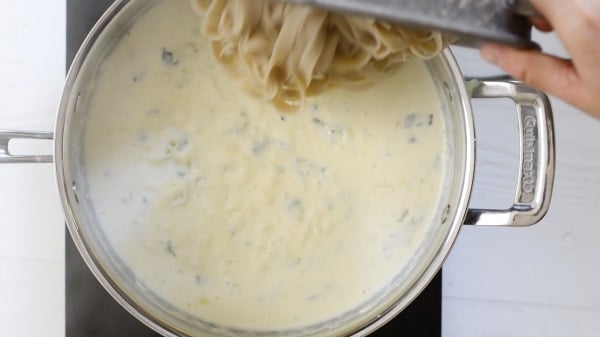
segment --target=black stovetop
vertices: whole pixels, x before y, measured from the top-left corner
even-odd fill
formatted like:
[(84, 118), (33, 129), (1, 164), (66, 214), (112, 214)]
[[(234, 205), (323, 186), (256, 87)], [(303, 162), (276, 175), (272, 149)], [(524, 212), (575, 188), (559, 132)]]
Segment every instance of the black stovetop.
[[(66, 246), (66, 337), (151, 337), (160, 336), (134, 318), (116, 303), (99, 284), (85, 265), (67, 233)], [(390, 323), (371, 336), (377, 337), (391, 336), (424, 337), (441, 337), (441, 272), (423, 293), (409, 307)], [(77, 50), (88, 32), (99, 17), (113, 1), (109, 0), (67, 0), (67, 65), (70, 65)]]

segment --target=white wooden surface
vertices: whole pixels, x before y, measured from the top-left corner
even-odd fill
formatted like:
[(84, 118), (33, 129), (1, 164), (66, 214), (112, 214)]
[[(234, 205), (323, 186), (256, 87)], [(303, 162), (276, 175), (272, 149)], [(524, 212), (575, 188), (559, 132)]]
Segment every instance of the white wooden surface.
[[(495, 228), (464, 228), (445, 266), (444, 286), (443, 337), (507, 337), (600, 336), (600, 246), (597, 242), (600, 229), (600, 123), (554, 99), (557, 140), (557, 172), (553, 203), (546, 219), (535, 227), (523, 229)], [(0, 166), (0, 337), (64, 337), (64, 247), (62, 214), (53, 178), (52, 166), (46, 165)], [(65, 43), (65, 0), (1, 0), (0, 6), (0, 128), (51, 130), (64, 75)], [(473, 207), (502, 207), (509, 205), (516, 184), (517, 150), (516, 122), (510, 103), (502, 101), (476, 101), (475, 105), (479, 146), (477, 173)], [(482, 63), (475, 51), (457, 49), (456, 53), (465, 73), (469, 75), (495, 74), (497, 70)], [(547, 50), (562, 53), (561, 45), (551, 36), (537, 36)], [(21, 145), (26, 151), (40, 146)]]
[[(557, 144), (557, 168), (553, 201), (548, 216), (536, 226), (522, 229), (500, 228), (463, 228), (455, 247), (445, 265), (443, 325), (444, 336), (460, 337), (569, 336), (600, 336), (600, 247), (598, 243), (600, 210), (600, 123), (553, 98)], [(478, 169), (473, 205), (478, 207), (507, 206), (511, 200), (516, 183), (517, 155), (516, 123), (513, 113), (505, 113), (510, 104), (506, 102), (474, 102), (479, 144)], [(457, 50), (456, 53), (466, 74), (489, 74), (498, 71), (480, 62), (476, 53)], [(544, 49), (561, 56), (567, 55), (553, 35), (536, 35), (534, 39), (542, 42)]]
[[(64, 233), (61, 209), (53, 177), (52, 165), (0, 165), (0, 337), (45, 337), (64, 336)], [(0, 129), (26, 129), (51, 130), (65, 72), (65, 0), (0, 0)], [(31, 146), (20, 146), (28, 151)]]

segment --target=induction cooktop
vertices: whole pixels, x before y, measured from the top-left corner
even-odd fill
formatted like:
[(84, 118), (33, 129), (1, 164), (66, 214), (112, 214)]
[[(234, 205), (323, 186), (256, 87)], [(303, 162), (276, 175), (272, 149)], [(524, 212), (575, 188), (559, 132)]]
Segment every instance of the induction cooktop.
[[(160, 336), (144, 325), (119, 306), (99, 284), (84, 263), (67, 232), (66, 248), (66, 337), (151, 337)], [(430, 284), (416, 300), (396, 318), (381, 329), (370, 336), (376, 337), (392, 336), (423, 337), (441, 337), (441, 271)], [(70, 65), (78, 48), (93, 25), (113, 1), (109, 0), (67, 0), (67, 65)]]

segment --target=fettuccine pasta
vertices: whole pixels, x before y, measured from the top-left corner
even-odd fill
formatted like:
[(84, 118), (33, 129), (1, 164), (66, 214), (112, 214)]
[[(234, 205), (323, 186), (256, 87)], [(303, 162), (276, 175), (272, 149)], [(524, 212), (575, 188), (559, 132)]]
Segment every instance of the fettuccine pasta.
[(366, 17), (339, 14), (312, 7), (265, 0), (192, 0), (195, 10), (204, 16), (203, 28), (210, 41), (215, 58), (241, 80), (245, 89), (251, 93), (273, 103), (282, 111), (294, 111), (304, 102), (305, 98), (321, 93), (328, 88), (336, 86), (361, 86), (370, 84), (379, 77), (392, 72), (401, 64), (412, 58), (428, 59), (437, 55), (447, 44), (447, 39), (440, 32), (411, 30)]

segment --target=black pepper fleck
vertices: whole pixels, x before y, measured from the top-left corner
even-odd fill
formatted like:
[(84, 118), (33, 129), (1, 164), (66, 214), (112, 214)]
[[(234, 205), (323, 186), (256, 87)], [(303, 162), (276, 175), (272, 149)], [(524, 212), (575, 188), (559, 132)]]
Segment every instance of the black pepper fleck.
[(409, 214), (409, 210), (404, 210), (400, 217), (398, 218), (397, 222), (400, 223), (404, 221), (405, 219), (406, 221), (406, 219)]
[(135, 84), (136, 83), (140, 82), (144, 80), (146, 74), (145, 71), (139, 71), (133, 75), (132, 80)]
[(165, 248), (167, 252), (171, 255), (175, 257), (177, 256), (173, 247), (173, 245), (171, 241), (170, 240), (166, 242), (166, 244)]
[(169, 66), (175, 66), (179, 64), (179, 61), (175, 59), (175, 57), (172, 51), (170, 51), (165, 48), (163, 48), (161, 53), (161, 57), (164, 63)]
[(312, 122), (318, 125), (322, 126), (324, 125), (323, 121), (318, 118), (314, 118), (313, 117)]

